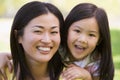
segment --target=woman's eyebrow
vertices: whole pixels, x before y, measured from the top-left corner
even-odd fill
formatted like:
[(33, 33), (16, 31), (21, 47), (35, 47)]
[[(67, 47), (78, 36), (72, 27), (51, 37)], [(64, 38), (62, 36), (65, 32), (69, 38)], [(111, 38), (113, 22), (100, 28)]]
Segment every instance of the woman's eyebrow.
[[(37, 27), (43, 29), (44, 29), (44, 27), (39, 25), (36, 25), (32, 27)], [(60, 28), (57, 26), (52, 26), (51, 29)]]
[(41, 29), (45, 28), (43, 26), (35, 25), (36, 26), (32, 26), (34, 27), (43, 28)]

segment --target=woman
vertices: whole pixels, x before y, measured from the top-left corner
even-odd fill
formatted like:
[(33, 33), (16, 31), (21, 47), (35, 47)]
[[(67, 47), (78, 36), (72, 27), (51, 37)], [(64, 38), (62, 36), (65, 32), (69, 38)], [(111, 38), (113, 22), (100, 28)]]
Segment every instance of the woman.
[(61, 39), (60, 38), (61, 35), (60, 34), (62, 30), (64, 23), (63, 17), (60, 11), (53, 5), (49, 3), (40, 2), (36, 1), (34, 1), (26, 4), (22, 7), (20, 9), (17, 13), (14, 19), (11, 30), (10, 37), (10, 44), (12, 56), (13, 60), (14, 72), (13, 80), (15, 79), (20, 80), (58, 80), (60, 74), (63, 68), (63, 65), (61, 61), (61, 58), (58, 51), (57, 51), (59, 47)]

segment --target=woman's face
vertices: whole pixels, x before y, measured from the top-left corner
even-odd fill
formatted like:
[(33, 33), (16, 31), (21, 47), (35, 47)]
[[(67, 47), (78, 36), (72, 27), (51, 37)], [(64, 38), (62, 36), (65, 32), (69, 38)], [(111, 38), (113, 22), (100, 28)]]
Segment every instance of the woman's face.
[(37, 17), (31, 20), (25, 27), (24, 31), (24, 35), (19, 37), (19, 43), (21, 43), (24, 49), (27, 61), (34, 62), (40, 62), (38, 63), (43, 62), (41, 63), (45, 62), (48, 62), (53, 56), (57, 50), (60, 44), (60, 26), (58, 18), (53, 15), (54, 14), (49, 13), (48, 14), (44, 14)]
[(72, 55), (75, 59), (80, 60), (87, 56), (88, 54), (92, 53), (92, 52), (95, 48), (98, 42), (100, 36), (99, 29), (98, 25), (95, 18), (93, 16), (92, 18), (88, 18), (77, 21), (73, 23), (70, 27), (68, 31), (68, 39), (67, 41), (69, 49), (70, 50)]

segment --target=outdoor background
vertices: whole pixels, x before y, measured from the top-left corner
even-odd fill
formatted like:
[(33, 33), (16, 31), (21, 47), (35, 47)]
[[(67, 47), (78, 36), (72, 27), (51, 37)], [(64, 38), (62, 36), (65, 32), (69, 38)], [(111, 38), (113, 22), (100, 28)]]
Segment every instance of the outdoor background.
[[(40, 1), (49, 2), (53, 4), (58, 7), (61, 11), (63, 14), (65, 19), (66, 16), (73, 7), (79, 3), (86, 2), (94, 3), (95, 4), (100, 7), (105, 9), (108, 15), (109, 22), (111, 33), (112, 48), (114, 64), (115, 66), (115, 75), (114, 80), (120, 80), (120, 0), (38, 0)], [(24, 4), (28, 2), (32, 1), (34, 0), (0, 0), (0, 52), (10, 52), (9, 36), (11, 25), (14, 17), (19, 8), (24, 5)]]

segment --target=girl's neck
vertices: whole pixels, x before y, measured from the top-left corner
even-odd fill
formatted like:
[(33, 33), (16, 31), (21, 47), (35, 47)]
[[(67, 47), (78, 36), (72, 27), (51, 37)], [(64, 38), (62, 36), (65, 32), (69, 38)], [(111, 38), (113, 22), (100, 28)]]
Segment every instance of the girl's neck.
[(72, 56), (72, 55), (68, 55), (68, 57), (72, 63), (73, 62), (77, 60)]

